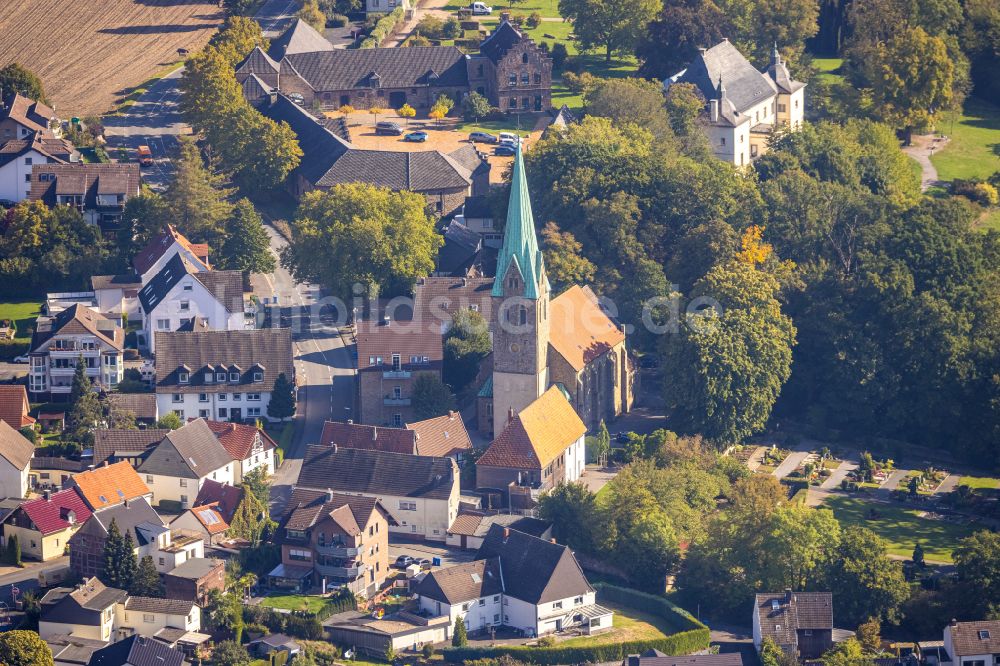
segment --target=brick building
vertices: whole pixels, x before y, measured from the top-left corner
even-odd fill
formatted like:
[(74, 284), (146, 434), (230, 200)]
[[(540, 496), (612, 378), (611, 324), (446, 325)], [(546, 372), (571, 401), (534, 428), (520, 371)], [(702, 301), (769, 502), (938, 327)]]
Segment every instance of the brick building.
[(407, 103), (419, 111), (428, 111), (439, 95), (446, 95), (458, 103), (469, 93), (475, 91), (487, 97), (493, 105), (505, 111), (542, 112), (551, 107), (552, 60), (534, 41), (520, 32), (502, 14), (500, 24), (481, 44), (479, 54), (465, 54), (455, 46), (435, 46), (404, 48), (336, 49), (301, 20), (297, 21), (265, 52), (258, 47), (236, 67), (236, 76), (246, 91), (260, 92), (275, 88), (286, 94), (301, 95), (306, 108), (318, 102), (323, 108), (335, 109), (347, 104), (360, 109), (373, 107), (398, 108)]

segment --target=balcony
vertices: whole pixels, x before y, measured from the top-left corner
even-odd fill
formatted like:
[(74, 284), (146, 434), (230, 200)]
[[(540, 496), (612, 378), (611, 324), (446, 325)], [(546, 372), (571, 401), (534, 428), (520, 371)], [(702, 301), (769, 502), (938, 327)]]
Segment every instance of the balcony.
[(340, 544), (336, 544), (320, 545), (318, 544), (313, 547), (317, 553), (335, 557), (357, 557), (363, 548), (358, 547), (350, 547)]
[(385, 397), (382, 403), (386, 406), (411, 406), (411, 398), (401, 398)]
[(399, 369), (397, 370), (389, 370), (383, 371), (383, 379), (410, 379), (412, 374), (411, 371)]
[(364, 575), (368, 568), (367, 566), (359, 563), (354, 566), (348, 567), (343, 567), (318, 564), (313, 565), (318, 574), (333, 577), (340, 579), (351, 581), (359, 578)]

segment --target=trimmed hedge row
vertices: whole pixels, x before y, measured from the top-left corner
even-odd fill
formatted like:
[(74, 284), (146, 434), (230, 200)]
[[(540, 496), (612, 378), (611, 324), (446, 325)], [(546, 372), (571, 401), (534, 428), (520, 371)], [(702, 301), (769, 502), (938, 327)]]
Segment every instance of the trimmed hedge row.
[(658, 616), (679, 631), (664, 638), (580, 647), (536, 647), (510, 646), (446, 648), (442, 651), (445, 661), (455, 663), (508, 655), (518, 660), (543, 666), (562, 664), (592, 663), (621, 661), (628, 655), (656, 649), (668, 655), (684, 655), (707, 649), (710, 641), (710, 629), (684, 610), (662, 597), (608, 584), (594, 583), (598, 601), (604, 600)]
[(383, 41), (389, 37), (404, 20), (405, 14), (403, 7), (399, 6), (382, 18), (377, 22), (367, 38), (361, 42), (360, 48), (375, 48), (381, 45)]

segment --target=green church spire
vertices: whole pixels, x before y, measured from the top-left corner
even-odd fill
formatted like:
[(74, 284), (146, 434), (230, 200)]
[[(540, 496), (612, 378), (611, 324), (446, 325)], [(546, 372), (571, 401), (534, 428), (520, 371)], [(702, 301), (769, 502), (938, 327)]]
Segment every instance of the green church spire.
[(516, 149), (503, 245), (499, 253), (492, 296), (504, 297), (504, 280), (511, 264), (516, 265), (525, 283), (523, 296), (530, 299), (538, 299), (542, 289), (544, 279), (542, 254), (538, 247), (521, 146), (519, 144)]

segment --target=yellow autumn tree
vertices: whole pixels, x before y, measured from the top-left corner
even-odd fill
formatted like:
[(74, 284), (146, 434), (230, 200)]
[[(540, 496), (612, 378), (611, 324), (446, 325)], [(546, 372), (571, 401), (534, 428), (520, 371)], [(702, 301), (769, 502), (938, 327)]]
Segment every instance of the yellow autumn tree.
[(756, 267), (764, 262), (771, 256), (773, 249), (772, 245), (763, 241), (762, 239), (764, 228), (757, 225), (752, 225), (744, 231), (741, 241), (742, 250), (736, 253), (736, 260), (752, 267)]

